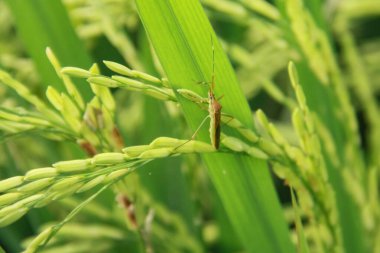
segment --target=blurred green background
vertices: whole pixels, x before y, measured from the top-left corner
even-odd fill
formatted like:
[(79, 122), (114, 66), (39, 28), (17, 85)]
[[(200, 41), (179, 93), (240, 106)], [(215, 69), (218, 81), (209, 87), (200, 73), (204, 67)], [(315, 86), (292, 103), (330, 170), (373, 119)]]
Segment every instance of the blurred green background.
[[(343, 147), (353, 139), (359, 140), (359, 158), (352, 159), (364, 168), (359, 181), (366, 195), (373, 196), (366, 186), (373, 174), (377, 179), (380, 173), (370, 174), (371, 169), (379, 170), (379, 129), (380, 49), (380, 2), (375, 0), (305, 1), (202, 0), (201, 3), (235, 71), (237, 78), (252, 111), (262, 109), (290, 143), (297, 143), (297, 136), (292, 126), (291, 113), (295, 99), (289, 80), (287, 68), (290, 59), (296, 62), (309, 107), (318, 115), (332, 136), (339, 161), (351, 161), (346, 157), (355, 157)], [(43, 100), (49, 84), (59, 91), (64, 91), (64, 85), (45, 55), (45, 48), (50, 46), (63, 66), (73, 66), (89, 69), (93, 63), (98, 63), (101, 73), (108, 76), (112, 74), (101, 61), (110, 60), (155, 76), (164, 77), (164, 73), (157, 57), (148, 40), (134, 0), (70, 0), (58, 1), (28, 0), (0, 0), (0, 67), (22, 83)], [(233, 230), (224, 208), (200, 158), (196, 154), (153, 161), (126, 179), (126, 186), (122, 191), (135, 205), (138, 220), (142, 225), (153, 206), (158, 225), (150, 240), (155, 252), (246, 252)], [(125, 220), (122, 209), (118, 207), (112, 190), (107, 190), (88, 206), (53, 239), (51, 245), (42, 252), (149, 252), (147, 246), (142, 250), (142, 235)], [(192, 133), (175, 103), (160, 101), (142, 94), (115, 88), (112, 92), (116, 102), (115, 122), (120, 132), (125, 146), (146, 144), (158, 136), (168, 136), (187, 139)], [(85, 158), (87, 155), (74, 140), (55, 141), (45, 137), (43, 132), (28, 131), (20, 134), (10, 134), (0, 127), (0, 175), (2, 179), (24, 174), (32, 168), (46, 167), (57, 161)], [(68, 212), (92, 194), (85, 192), (53, 203), (43, 208), (30, 210), (21, 220), (0, 230), (0, 243), (5, 252), (20, 252), (26, 239), (37, 234), (45, 224), (62, 220)], [(347, 207), (355, 206), (351, 213), (341, 205), (342, 231), (353, 230), (352, 234), (344, 234), (344, 252), (379, 252), (379, 214), (377, 206), (372, 228), (355, 221), (362, 214), (354, 198), (350, 198), (342, 183), (333, 183), (338, 201), (347, 202)], [(311, 44), (318, 40), (315, 31), (291, 26), (302, 21), (324, 34), (333, 49), (334, 60), (339, 68), (339, 77), (335, 77), (327, 58), (319, 58), (318, 52), (324, 46), (317, 43), (311, 52), (302, 43)], [(335, 96), (340, 93), (336, 83), (340, 83), (350, 97), (348, 103), (358, 124), (358, 132), (350, 138), (345, 131), (346, 113), (337, 118), (335, 110), (341, 106)], [(290, 228), (292, 240), (296, 240), (289, 187), (280, 179), (273, 177)], [(6, 108), (23, 107), (34, 111), (32, 106), (4, 85), (0, 85), (0, 106)], [(73, 80), (87, 103), (92, 97), (90, 87), (82, 78)], [(294, 17), (291, 10), (293, 2), (302, 2), (308, 17)], [(348, 180), (339, 174), (330, 173), (331, 180)], [(320, 252), (311, 242), (309, 252)], [(371, 203), (378, 203), (376, 183), (374, 189), (375, 200)], [(343, 162), (341, 168), (350, 167)], [(358, 235), (358, 239), (349, 239)], [(324, 80), (331, 75), (331, 80)]]

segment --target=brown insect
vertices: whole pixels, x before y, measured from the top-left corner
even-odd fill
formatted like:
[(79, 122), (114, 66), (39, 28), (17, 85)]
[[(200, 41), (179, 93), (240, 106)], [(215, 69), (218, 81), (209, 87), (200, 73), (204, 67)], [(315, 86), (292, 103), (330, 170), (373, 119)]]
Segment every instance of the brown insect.
[(214, 49), (214, 45), (211, 36), (212, 46), (212, 65), (213, 63), (212, 72), (212, 77), (211, 84), (208, 91), (208, 100), (209, 105), (208, 109), (209, 113), (208, 117), (210, 117), (210, 125), (209, 130), (210, 134), (210, 138), (212, 145), (215, 149), (218, 149), (220, 144), (221, 121), (221, 113), (222, 107), (218, 100), (222, 99), (220, 98), (216, 99), (214, 94), (215, 78), (215, 68)]
[[(198, 82), (198, 84), (209, 84), (208, 98), (198, 102), (201, 103), (208, 103), (208, 111), (209, 113), (203, 120), (190, 139), (193, 140), (202, 126), (203, 126), (207, 119), (210, 118), (210, 122), (209, 129), (211, 144), (215, 149), (219, 149), (220, 144), (221, 122), (221, 113), (222, 107), (219, 101), (222, 97), (216, 98), (214, 93), (215, 81), (215, 56), (213, 40), (211, 35), (212, 53), (212, 77), (211, 82)], [(175, 148), (176, 149), (183, 145), (187, 143), (188, 141)]]

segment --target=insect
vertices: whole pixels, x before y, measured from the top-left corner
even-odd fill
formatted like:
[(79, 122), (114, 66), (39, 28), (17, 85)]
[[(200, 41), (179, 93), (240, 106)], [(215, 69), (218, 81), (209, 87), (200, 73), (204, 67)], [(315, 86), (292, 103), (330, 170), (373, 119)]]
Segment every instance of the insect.
[(203, 120), (192, 136), (190, 140), (180, 145), (176, 149), (190, 141), (194, 139), (198, 132), (204, 124), (209, 117), (210, 119), (210, 123), (209, 128), (211, 144), (215, 149), (219, 149), (220, 144), (221, 122), (221, 115), (222, 105), (218, 102), (223, 96), (216, 98), (214, 93), (215, 81), (215, 53), (213, 39), (211, 35), (212, 53), (212, 75), (211, 82), (197, 82), (200, 84), (209, 84), (208, 95), (208, 99), (203, 99), (197, 102), (204, 103), (208, 103), (208, 111), (209, 113)]
[(220, 99), (215, 98), (214, 90), (215, 84), (215, 59), (214, 46), (213, 41), (211, 35), (212, 49), (212, 76), (211, 85), (209, 86), (208, 95), (209, 103), (208, 109), (210, 120), (210, 127), (209, 125), (210, 138), (212, 145), (215, 149), (219, 149), (220, 142), (221, 122), (221, 113), (222, 107), (219, 101), (222, 98), (218, 98)]

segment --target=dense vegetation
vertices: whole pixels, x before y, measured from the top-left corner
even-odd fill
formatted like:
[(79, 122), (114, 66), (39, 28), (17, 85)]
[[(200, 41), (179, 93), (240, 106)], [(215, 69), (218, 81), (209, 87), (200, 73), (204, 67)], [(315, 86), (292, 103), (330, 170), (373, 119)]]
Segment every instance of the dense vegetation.
[[(380, 109), (377, 96), (380, 88), (380, 25), (380, 3), (376, 0), (272, 0), (159, 0), (73, 0), (53, 1), (31, 0), (0, 0), (0, 184), (0, 244), (6, 252), (218, 252), (380, 252), (380, 206), (379, 201), (380, 153)], [(222, 106), (220, 124), (216, 115), (208, 112), (211, 91)], [(221, 126), (221, 135), (209, 132)], [(220, 139), (220, 148), (213, 144)]]

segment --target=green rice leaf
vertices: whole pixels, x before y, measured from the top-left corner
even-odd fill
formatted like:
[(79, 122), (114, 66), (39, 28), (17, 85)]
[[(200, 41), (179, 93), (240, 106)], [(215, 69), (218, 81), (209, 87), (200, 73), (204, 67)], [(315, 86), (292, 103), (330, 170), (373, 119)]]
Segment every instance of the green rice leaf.
[[(157, 53), (158, 57), (173, 88), (187, 88), (206, 96), (206, 88), (196, 85), (196, 81), (210, 81), (212, 70), (212, 40), (215, 47), (215, 68), (216, 84), (215, 89), (216, 97), (226, 94), (222, 101), (223, 111), (235, 116), (248, 127), (252, 127), (253, 123), (250, 110), (241, 90), (238, 85), (232, 69), (198, 1), (192, 0), (163, 1), (147, 0), (137, 0), (137, 4), (139, 13), (149, 37)], [(233, 226), (247, 252), (294, 252), (283, 216), (267, 167), (263, 161), (237, 155), (214, 154), (203, 156), (208, 168), (209, 175), (215, 186)], [(198, 107), (178, 96), (180, 102), (183, 108), (186, 119), (191, 129), (195, 130), (206, 115)], [(209, 141), (208, 132), (204, 126), (200, 131), (198, 135), (201, 140)]]

